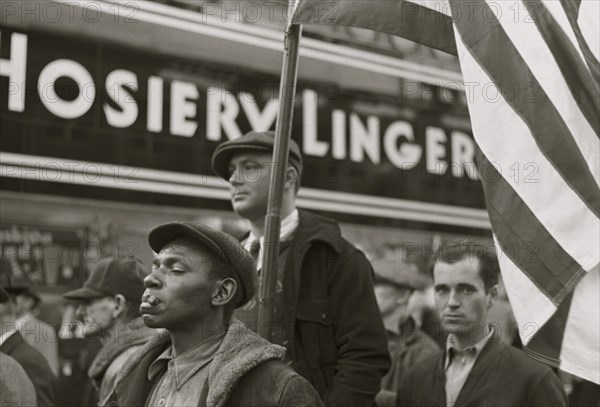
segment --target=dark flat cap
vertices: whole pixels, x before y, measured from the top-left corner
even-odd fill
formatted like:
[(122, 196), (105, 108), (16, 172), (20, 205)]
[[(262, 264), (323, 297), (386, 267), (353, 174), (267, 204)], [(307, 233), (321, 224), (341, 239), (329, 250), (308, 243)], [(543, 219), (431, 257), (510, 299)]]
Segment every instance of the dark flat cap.
[[(227, 181), (230, 175), (228, 168), (230, 160), (235, 154), (246, 151), (273, 152), (274, 146), (275, 135), (273, 131), (259, 132), (252, 131), (237, 139), (225, 142), (219, 145), (215, 151), (212, 158), (212, 165), (213, 171)], [(303, 164), (299, 147), (295, 141), (290, 140), (289, 145), (289, 164), (297, 169), (299, 176), (302, 172)]]
[(186, 237), (193, 239), (203, 247), (209, 250), (231, 267), (237, 278), (238, 286), (241, 290), (241, 294), (235, 308), (242, 306), (252, 299), (255, 293), (255, 267), (253, 259), (243, 246), (234, 238), (230, 235), (226, 233), (214, 230), (203, 224), (197, 223), (175, 222), (159, 226), (152, 230), (149, 235), (149, 243), (152, 249), (156, 252), (160, 252), (165, 245), (177, 238)]
[(64, 298), (79, 300), (98, 298), (120, 294), (128, 300), (136, 302), (140, 302), (145, 288), (144, 283), (144, 279), (148, 273), (140, 260), (132, 257), (122, 259), (108, 258), (101, 260), (93, 266), (91, 273), (81, 288), (76, 289), (63, 294)]

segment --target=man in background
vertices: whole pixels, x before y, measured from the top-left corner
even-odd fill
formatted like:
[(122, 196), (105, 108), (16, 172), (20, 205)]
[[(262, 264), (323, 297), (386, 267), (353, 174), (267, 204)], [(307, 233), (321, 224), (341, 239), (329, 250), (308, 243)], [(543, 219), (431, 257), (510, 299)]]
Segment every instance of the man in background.
[(114, 389), (117, 376), (126, 360), (147, 341), (155, 332), (146, 327), (141, 317), (139, 309), (144, 288), (144, 279), (147, 273), (141, 262), (134, 258), (117, 259), (113, 258), (106, 258), (95, 264), (88, 278), (81, 288), (65, 293), (64, 298), (80, 301), (78, 312), (84, 322), (83, 335), (87, 338), (99, 338), (102, 346), (87, 373), (98, 390), (98, 401), (100, 406), (105, 405)]
[(46, 359), (55, 376), (58, 377), (59, 373), (58, 339), (56, 332), (52, 326), (36, 318), (41, 300), (40, 296), (30, 287), (26, 286), (22, 287), (13, 287), (11, 291), (15, 298), (17, 320), (16, 321), (17, 328), (28, 344), (38, 350)]
[(500, 335), (489, 322), (488, 311), (496, 301), (499, 269), (494, 246), (470, 241), (456, 241), (443, 244), (437, 252), (433, 272), (436, 307), (443, 327), (448, 333), (445, 351), (435, 355), (414, 366), (403, 378), (398, 395), (397, 406), (484, 406), (507, 407), (517, 406), (532, 407), (563, 407), (567, 405), (566, 397), (557, 375), (548, 367), (530, 358), (522, 351), (506, 344), (500, 339)]
[(395, 257), (385, 257), (373, 261), (375, 276), (374, 288), (377, 300), (388, 336), (389, 348), (392, 360), (392, 367), (383, 379), (380, 392), (376, 396), (375, 400), (378, 407), (395, 407), (398, 388), (402, 377), (410, 367), (424, 359), (440, 351), (439, 347), (428, 335), (424, 333), (410, 313), (409, 302), (411, 296), (415, 290), (421, 290), (427, 287), (430, 283), (429, 279), (420, 273), (417, 264), (404, 262), (400, 255)]

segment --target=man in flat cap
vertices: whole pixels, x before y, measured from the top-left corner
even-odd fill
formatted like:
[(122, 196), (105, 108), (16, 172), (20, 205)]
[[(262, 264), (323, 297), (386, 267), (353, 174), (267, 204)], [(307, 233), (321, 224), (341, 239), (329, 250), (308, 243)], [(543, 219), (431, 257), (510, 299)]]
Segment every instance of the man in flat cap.
[(98, 404), (103, 407), (114, 390), (117, 376), (126, 360), (142, 346), (156, 332), (144, 325), (139, 309), (144, 288), (144, 279), (147, 273), (142, 263), (137, 259), (130, 257), (125, 259), (105, 258), (95, 264), (88, 278), (81, 288), (66, 293), (63, 297), (81, 302), (77, 311), (84, 321), (83, 335), (87, 338), (98, 338), (103, 345), (88, 370), (88, 374), (98, 392)]
[(280, 360), (286, 352), (284, 348), (270, 343), (249, 330), (240, 322), (231, 319), (234, 308), (244, 306), (254, 295), (255, 287), (252, 258), (233, 237), (200, 224), (184, 223), (171, 223), (155, 228), (149, 235), (150, 246), (158, 254), (154, 260), (151, 274), (145, 279), (146, 289), (140, 309), (145, 323), (150, 327), (167, 329), (148, 341), (145, 347), (128, 361), (119, 378), (113, 401), (120, 406), (159, 406), (163, 407), (200, 406), (222, 407), (259, 406), (321, 407), (318, 395), (308, 382)]
[[(289, 164), (286, 169), (283, 197), (279, 261), (272, 341), (288, 348), (288, 360), (294, 369), (310, 381), (328, 406), (346, 407), (369, 407), (380, 387), (381, 378), (389, 368), (389, 356), (384, 328), (373, 291), (371, 265), (363, 253), (343, 238), (336, 221), (295, 208), (303, 164), (298, 145), (290, 139)], [(249, 221), (251, 232), (242, 242), (255, 259), (259, 276), (264, 243), (265, 225), (274, 142), (274, 132), (250, 132), (240, 138), (220, 144), (212, 157), (213, 170), (230, 183), (231, 202), (235, 212)], [(254, 299), (235, 316), (257, 330), (258, 308)]]
[(426, 334), (422, 331), (411, 314), (409, 307), (409, 299), (416, 290), (421, 290), (430, 285), (430, 279), (420, 272), (417, 264), (407, 262), (401, 255), (383, 257), (372, 262), (375, 273), (375, 292), (388, 336), (390, 353), (392, 358), (392, 367), (382, 380), (381, 390), (375, 398), (377, 407), (394, 407), (396, 403), (397, 392), (402, 376), (410, 367), (424, 359), (440, 351), (439, 346)]

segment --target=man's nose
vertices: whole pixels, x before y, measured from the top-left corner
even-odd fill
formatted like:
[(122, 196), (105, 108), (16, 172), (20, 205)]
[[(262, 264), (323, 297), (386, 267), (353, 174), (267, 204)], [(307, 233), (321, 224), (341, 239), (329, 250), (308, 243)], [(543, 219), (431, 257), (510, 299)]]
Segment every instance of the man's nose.
[(455, 290), (451, 290), (449, 294), (448, 303), (448, 307), (455, 308), (459, 307), (460, 305), (460, 300)]
[(151, 273), (144, 278), (144, 284), (145, 288), (155, 288), (160, 287), (161, 283), (161, 282), (157, 275), (156, 275), (158, 270), (153, 270)]
[(228, 180), (231, 184), (241, 184), (242, 180), (242, 175), (240, 170), (240, 166), (235, 166), (232, 170)]
[(86, 313), (86, 308), (84, 304), (79, 304), (76, 309), (75, 314), (76, 318), (80, 319), (82, 320)]

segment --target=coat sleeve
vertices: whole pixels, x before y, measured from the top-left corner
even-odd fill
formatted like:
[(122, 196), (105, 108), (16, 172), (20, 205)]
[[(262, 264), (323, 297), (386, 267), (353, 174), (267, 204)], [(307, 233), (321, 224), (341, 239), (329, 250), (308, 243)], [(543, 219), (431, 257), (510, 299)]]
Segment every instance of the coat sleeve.
[(322, 407), (323, 404), (319, 396), (315, 390), (306, 379), (298, 375), (294, 375), (288, 379), (283, 389), (278, 405), (278, 407)]
[(535, 382), (531, 384), (528, 399), (526, 405), (529, 407), (567, 407), (568, 403), (567, 398), (560, 380), (556, 374), (549, 368), (542, 374), (535, 376)]
[(390, 359), (386, 334), (374, 293), (372, 276), (373, 272), (369, 262), (361, 251), (353, 249), (349, 256), (341, 256), (330, 283), (330, 303), (335, 332), (337, 355), (335, 369), (331, 391), (326, 395), (325, 405), (329, 407), (371, 407), (375, 396), (379, 392), (382, 378), (390, 368)]

